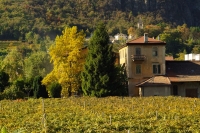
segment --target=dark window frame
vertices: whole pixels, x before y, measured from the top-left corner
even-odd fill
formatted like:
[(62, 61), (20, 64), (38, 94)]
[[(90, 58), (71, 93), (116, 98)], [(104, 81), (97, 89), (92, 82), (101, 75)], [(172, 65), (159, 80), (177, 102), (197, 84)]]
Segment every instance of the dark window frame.
[(136, 74), (141, 74), (142, 70), (141, 71), (142, 67), (141, 69), (141, 64), (136, 64), (135, 70)]
[(153, 73), (154, 74), (161, 74), (161, 65), (159, 64), (154, 64), (152, 65)]
[(135, 55), (141, 55), (141, 48), (140, 47), (136, 47), (135, 50)]
[(152, 54), (154, 57), (158, 56), (158, 48), (157, 47), (153, 47), (152, 50)]

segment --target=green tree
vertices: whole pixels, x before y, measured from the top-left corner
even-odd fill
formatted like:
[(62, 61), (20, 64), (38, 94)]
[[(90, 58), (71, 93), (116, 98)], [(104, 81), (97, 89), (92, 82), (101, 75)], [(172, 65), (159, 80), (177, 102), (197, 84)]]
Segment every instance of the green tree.
[(87, 56), (85, 64), (84, 69), (81, 75), (82, 84), (82, 88), (84, 95), (101, 97), (102, 96), (107, 96), (111, 93), (111, 89), (113, 85), (112, 82), (113, 84), (114, 72), (113, 74), (115, 58), (113, 53), (112, 52), (112, 45), (109, 45), (109, 36), (106, 29), (105, 25), (103, 23), (99, 23), (101, 24), (98, 24), (96, 29), (93, 34), (93, 35), (90, 40), (90, 42), (88, 46), (88, 56)]
[(25, 40), (29, 43), (33, 43), (34, 37), (34, 33), (31, 31), (25, 34)]
[(50, 85), (49, 89), (49, 93), (50, 97), (56, 98), (60, 98), (61, 96), (61, 92), (62, 88), (60, 84), (55, 82), (54, 82)]
[(10, 78), (9, 79), (11, 82), (15, 80), (19, 77), (22, 77), (23, 75), (23, 64), (24, 66), (23, 61), (22, 55), (21, 53), (16, 50), (18, 49), (13, 49), (12, 51), (8, 53), (8, 54), (4, 59), (2, 62), (2, 66), (1, 66), (3, 71), (4, 71), (8, 74)]
[(44, 85), (43, 86), (41, 82), (43, 78), (40, 76), (36, 76), (33, 81), (33, 87), (34, 97), (37, 98), (41, 97), (46, 98), (48, 97), (48, 94), (46, 90), (46, 87)]
[(77, 28), (78, 27), (74, 26), (72, 28), (68, 27), (67, 26), (63, 32), (63, 35), (59, 36), (56, 37), (56, 44), (51, 46), (49, 50), (49, 53), (51, 57), (51, 61), (52, 61), (54, 66), (52, 71), (44, 78), (42, 82), (44, 85), (48, 85), (53, 82), (58, 82), (62, 87), (62, 96), (65, 97), (73, 95), (71, 94), (77, 92), (80, 87), (80, 72), (82, 71), (83, 67), (82, 63), (80, 62), (81, 56), (80, 51), (83, 46), (85, 38), (85, 35), (83, 31), (78, 32)]
[(24, 89), (24, 82), (22, 78), (20, 78), (12, 82), (12, 84), (4, 90), (2, 94), (3, 94), (4, 98), (9, 99), (13, 99), (24, 98), (26, 95)]
[(189, 29), (186, 24), (181, 25), (183, 26), (177, 26), (177, 29), (181, 34), (182, 43), (189, 39), (189, 35), (190, 35)]
[(176, 54), (184, 50), (184, 46), (181, 42), (181, 34), (178, 30), (174, 29), (170, 30), (168, 30), (161, 34), (160, 36), (161, 40), (165, 41), (166, 43), (166, 54), (173, 55), (174, 57), (178, 57), (177, 56)]
[(40, 52), (34, 52), (28, 57), (24, 60), (24, 75), (26, 79), (30, 79), (34, 77), (39, 75), (43, 77), (47, 75), (46, 74), (50, 72), (53, 68), (52, 64), (50, 62), (49, 56), (46, 52), (42, 51), (38, 51)]
[(114, 70), (116, 71), (114, 71), (115, 73), (115, 79), (112, 86), (110, 95), (115, 96), (128, 96), (128, 81), (126, 71), (125, 65), (120, 65), (116, 66)]

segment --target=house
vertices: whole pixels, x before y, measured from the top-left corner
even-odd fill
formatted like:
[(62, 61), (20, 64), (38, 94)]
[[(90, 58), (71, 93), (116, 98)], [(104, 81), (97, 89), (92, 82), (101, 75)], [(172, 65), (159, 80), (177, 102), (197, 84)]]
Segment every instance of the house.
[(200, 97), (200, 62), (198, 61), (166, 61), (166, 75), (169, 79), (171, 83), (171, 95), (183, 96), (190, 97)]
[(125, 34), (119, 33), (114, 36), (114, 40), (127, 40), (128, 38), (129, 37)]
[(185, 57), (186, 62), (187, 60), (194, 61), (200, 61), (200, 54), (196, 54), (190, 53), (192, 54), (186, 54)]
[(124, 64), (127, 70), (128, 82), (129, 96), (165, 96), (174, 95), (192, 97), (199, 97), (200, 87), (200, 62), (185, 61), (165, 60), (165, 47), (166, 43), (162, 41), (153, 38), (149, 38), (147, 33), (145, 33), (144, 36), (138, 38), (126, 43), (119, 51), (119, 61), (121, 65)]
[(138, 96), (139, 90), (139, 89), (136, 85), (156, 75), (165, 75), (165, 47), (166, 43), (159, 40), (154, 39), (148, 37), (148, 34), (143, 34), (145, 35), (139, 38), (138, 38), (126, 43), (119, 51), (120, 59), (120, 64), (125, 64), (127, 71), (128, 81), (129, 95), (132, 96)]
[(134, 36), (130, 34), (129, 33), (128, 40), (130, 40), (134, 39)]

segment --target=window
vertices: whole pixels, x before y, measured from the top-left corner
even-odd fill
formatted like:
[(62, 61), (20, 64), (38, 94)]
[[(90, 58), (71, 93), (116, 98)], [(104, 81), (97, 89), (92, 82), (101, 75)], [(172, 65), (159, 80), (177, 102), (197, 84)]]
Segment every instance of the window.
[(158, 52), (157, 47), (153, 47), (152, 52), (153, 56), (158, 56)]
[(153, 74), (160, 74), (161, 73), (160, 69), (161, 71), (160, 67), (160, 64), (153, 64)]
[(141, 48), (137, 48), (135, 49), (136, 51), (136, 55), (141, 55)]
[(141, 74), (141, 65), (140, 64), (136, 64), (136, 74)]

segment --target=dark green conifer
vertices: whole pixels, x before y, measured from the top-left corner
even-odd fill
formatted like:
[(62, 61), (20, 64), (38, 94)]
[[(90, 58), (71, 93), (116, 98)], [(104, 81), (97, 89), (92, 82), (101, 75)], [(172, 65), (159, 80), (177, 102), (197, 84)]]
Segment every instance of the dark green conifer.
[(43, 97), (44, 98), (48, 98), (48, 92), (46, 91), (46, 87), (45, 86), (41, 84), (41, 82), (43, 78), (40, 76), (36, 76), (33, 81), (33, 86), (34, 98), (38, 98)]
[(114, 73), (115, 65), (114, 67), (115, 60), (114, 53), (113, 55), (112, 49), (112, 45), (109, 45), (109, 36), (106, 29), (105, 25), (103, 23), (99, 23), (101, 24), (98, 24), (96, 29), (93, 34), (90, 40), (90, 42), (88, 46), (88, 55), (85, 63), (84, 70), (81, 75), (82, 83), (82, 88), (84, 95), (101, 97), (110, 95), (114, 77)]

